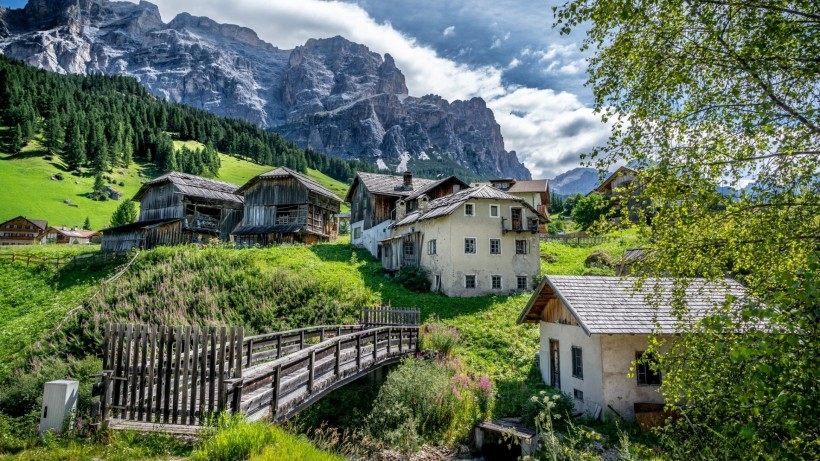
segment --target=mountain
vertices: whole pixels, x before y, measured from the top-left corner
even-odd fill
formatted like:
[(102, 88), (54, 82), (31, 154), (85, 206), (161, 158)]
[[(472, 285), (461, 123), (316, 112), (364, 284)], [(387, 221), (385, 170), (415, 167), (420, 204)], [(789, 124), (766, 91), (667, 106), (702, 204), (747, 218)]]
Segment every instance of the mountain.
[(554, 178), (549, 180), (550, 190), (555, 193), (566, 196), (577, 194), (587, 194), (600, 184), (600, 180), (597, 170), (593, 168), (578, 167), (560, 174)]
[(359, 159), (384, 169), (400, 171), (417, 166), (428, 171), (444, 173), (464, 170), (479, 178), (506, 177), (529, 179), (531, 175), (514, 152), (506, 152), (498, 123), (482, 99), (450, 102), (432, 94), (419, 98), (409, 96), (404, 77), (389, 54), (382, 56), (344, 38), (314, 39), (292, 50), (282, 50), (260, 39), (253, 30), (183, 13), (166, 24), (161, 19), (158, 8), (149, 2), (132, 3), (103, 0), (31, 0), (24, 8), (16, 10), (0, 9), (0, 52), (28, 64), (59, 73), (125, 75), (134, 77), (153, 94), (164, 99), (201, 108), (219, 115), (247, 120), (259, 126), (274, 129), (298, 145), (345, 159)]

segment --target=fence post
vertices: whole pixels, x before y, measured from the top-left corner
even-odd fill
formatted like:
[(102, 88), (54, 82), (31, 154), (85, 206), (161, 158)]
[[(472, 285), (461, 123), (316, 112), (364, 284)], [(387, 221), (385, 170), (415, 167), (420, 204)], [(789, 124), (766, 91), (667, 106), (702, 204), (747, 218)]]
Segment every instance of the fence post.
[(248, 341), (248, 349), (247, 354), (246, 367), (250, 367), (252, 364), (252, 356), (253, 342), (254, 342), (252, 338), (251, 337)]
[(315, 363), (315, 349), (312, 349), (310, 354), (309, 363), (308, 391), (309, 394), (313, 392), (315, 373), (314, 369)]
[(391, 327), (390, 327), (388, 327), (387, 333), (388, 331), (387, 338), (387, 355), (389, 356), (391, 352), (392, 329)]
[(274, 377), (272, 381), (272, 386), (273, 390), (272, 394), (271, 411), (271, 421), (275, 421), (278, 406), (281, 374), (281, 365), (278, 365), (274, 371)]
[(335, 356), (334, 375), (338, 378), (340, 370), (341, 350), (341, 341), (337, 339), (336, 343)]
[(375, 329), (373, 335), (373, 364), (375, 364), (377, 359), (378, 333), (378, 329)]
[(356, 364), (357, 370), (358, 372), (361, 368), (361, 333), (357, 335), (356, 340)]
[(281, 358), (282, 354), (282, 337), (280, 332), (277, 337), (277, 352), (276, 357), (277, 359)]

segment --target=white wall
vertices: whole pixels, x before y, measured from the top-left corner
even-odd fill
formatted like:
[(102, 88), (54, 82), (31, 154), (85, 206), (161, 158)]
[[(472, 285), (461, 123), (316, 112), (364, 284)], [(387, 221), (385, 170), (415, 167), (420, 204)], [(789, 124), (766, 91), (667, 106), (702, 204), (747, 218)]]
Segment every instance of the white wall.
[(388, 220), (362, 232), (360, 238), (356, 239), (354, 237), (356, 228), (363, 228), (364, 221), (361, 221), (351, 224), (351, 244), (355, 246), (366, 248), (374, 257), (377, 257), (377, 252), (378, 242), (391, 236), (390, 230), (388, 228), (393, 222), (392, 220)]
[[(549, 386), (551, 376), (549, 343), (551, 339), (559, 341), (559, 366), (561, 390), (574, 399), (576, 410), (592, 414), (598, 406), (603, 410), (606, 406), (602, 372), (601, 337), (597, 335), (587, 336), (581, 327), (540, 321), (540, 348), (539, 359), (542, 378)], [(572, 377), (572, 362), (571, 349), (573, 345), (582, 348), (583, 372), (583, 379)], [(573, 398), (573, 389), (582, 390), (584, 399), (582, 402)]]
[(634, 420), (634, 409), (633, 404), (637, 402), (658, 403), (665, 403), (662, 395), (658, 392), (659, 386), (637, 385), (637, 376), (627, 377), (632, 363), (635, 359), (635, 353), (639, 351), (645, 351), (647, 347), (647, 335), (601, 335), (601, 345), (603, 369), (604, 395), (605, 401), (614, 408), (625, 418)]

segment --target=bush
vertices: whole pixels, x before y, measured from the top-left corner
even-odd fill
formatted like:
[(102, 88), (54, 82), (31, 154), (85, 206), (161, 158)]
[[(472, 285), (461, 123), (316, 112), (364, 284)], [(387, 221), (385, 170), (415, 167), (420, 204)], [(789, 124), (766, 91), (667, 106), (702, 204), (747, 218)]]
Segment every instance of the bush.
[(396, 278), (397, 282), (409, 290), (415, 292), (421, 293), (429, 291), (431, 286), (430, 277), (428, 271), (420, 267), (408, 266), (402, 268)]
[(614, 266), (614, 261), (611, 255), (600, 249), (595, 249), (597, 250), (592, 251), (589, 256), (585, 260), (584, 265), (589, 268), (612, 269)]
[(544, 412), (544, 402), (547, 401), (551, 402), (549, 415), (555, 423), (560, 424), (568, 421), (574, 409), (573, 399), (570, 396), (553, 387), (549, 387), (545, 390), (542, 390), (532, 396), (523, 406), (521, 417), (524, 424), (531, 427), (535, 427), (536, 419), (540, 413)]
[(455, 327), (448, 327), (444, 325), (432, 323), (434, 324), (428, 324), (421, 330), (421, 339), (422, 349), (435, 351), (443, 357), (450, 357), (454, 348), (460, 342), (460, 337)]
[(551, 264), (559, 262), (558, 261), (558, 256), (554, 254), (550, 253), (541, 253), (541, 258), (543, 262)]

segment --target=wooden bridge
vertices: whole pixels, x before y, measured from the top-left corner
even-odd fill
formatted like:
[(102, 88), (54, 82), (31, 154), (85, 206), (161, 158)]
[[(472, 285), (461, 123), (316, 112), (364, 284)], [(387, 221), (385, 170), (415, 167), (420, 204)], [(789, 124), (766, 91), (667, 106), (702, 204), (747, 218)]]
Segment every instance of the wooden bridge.
[(112, 324), (106, 325), (103, 353), (103, 371), (93, 393), (99, 396), (98, 421), (114, 429), (192, 433), (208, 423), (219, 412), (242, 413), (252, 420), (284, 421), (326, 394), (379, 368), (416, 353), (419, 345), (419, 311), (404, 309), (363, 309), (361, 323), (349, 325), (325, 325), (245, 337), (242, 328), (226, 327), (171, 326)]

